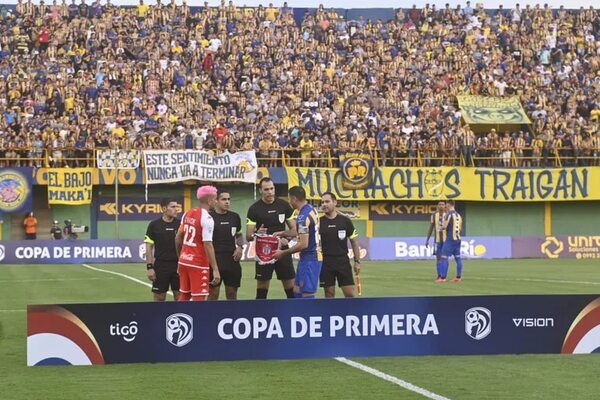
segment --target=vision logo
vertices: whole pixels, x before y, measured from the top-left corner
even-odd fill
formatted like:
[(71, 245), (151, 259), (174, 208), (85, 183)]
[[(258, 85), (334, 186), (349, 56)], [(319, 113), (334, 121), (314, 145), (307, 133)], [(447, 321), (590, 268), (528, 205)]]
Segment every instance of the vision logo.
[(564, 243), (557, 238), (553, 236), (548, 236), (542, 244), (540, 248), (540, 252), (545, 255), (549, 258), (554, 259), (558, 258), (564, 249)]
[(468, 336), (475, 340), (481, 340), (488, 336), (491, 332), (491, 312), (487, 308), (481, 307), (473, 307), (465, 312), (465, 331)]
[(182, 347), (188, 344), (193, 338), (193, 318), (187, 314), (181, 313), (175, 313), (166, 318), (166, 338), (168, 342), (177, 347)]

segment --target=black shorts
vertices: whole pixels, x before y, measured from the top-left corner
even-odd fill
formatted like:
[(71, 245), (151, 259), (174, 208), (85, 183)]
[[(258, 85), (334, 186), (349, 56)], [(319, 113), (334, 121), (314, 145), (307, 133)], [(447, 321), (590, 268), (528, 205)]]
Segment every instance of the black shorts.
[[(216, 259), (219, 271), (221, 277), (221, 281), (228, 287), (232, 287), (239, 288), (241, 285), (242, 269), (240, 263), (233, 260), (233, 254), (216, 254)], [(211, 267), (210, 272), (210, 280), (213, 281), (213, 273)]]
[(154, 269), (156, 276), (152, 286), (152, 293), (166, 293), (170, 287), (172, 291), (179, 291), (180, 286), (179, 275), (177, 271), (177, 261), (171, 261), (165, 262), (157, 261), (154, 265)]
[(354, 286), (354, 281), (352, 269), (350, 262), (347, 256), (332, 256), (328, 257), (324, 257), (320, 277), (320, 287), (330, 287), (335, 286), (336, 278), (339, 286)]
[(296, 276), (293, 264), (291, 254), (285, 257), (272, 264), (268, 264), (262, 265), (256, 263), (256, 269), (255, 280), (272, 280), (273, 271), (275, 271), (278, 280), (287, 280), (294, 279)]

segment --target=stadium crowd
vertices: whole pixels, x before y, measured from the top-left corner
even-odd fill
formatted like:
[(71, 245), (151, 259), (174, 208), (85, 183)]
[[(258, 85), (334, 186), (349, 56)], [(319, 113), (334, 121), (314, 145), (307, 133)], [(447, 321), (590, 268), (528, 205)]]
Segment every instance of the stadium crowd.
[[(600, 165), (600, 14), (592, 8), (571, 11), (538, 5), (488, 11), (478, 4), (437, 9), (433, 6), (398, 11), (392, 20), (349, 20), (323, 7), (306, 14), (299, 25), (287, 3), (280, 7), (239, 8), (231, 2), (192, 11), (186, 2), (149, 5), (140, 0), (138, 7), (118, 7), (106, 1), (40, 4), (19, 0), (16, 9), (0, 8), (0, 166), (88, 166), (94, 149), (110, 147), (141, 149), (205, 149), (217, 152), (256, 149), (263, 166), (282, 166), (282, 149), (288, 157), (287, 165), (330, 166), (338, 151), (353, 149), (370, 150), (380, 165), (460, 165), (507, 166)], [(457, 94), (501, 96), (518, 95), (533, 124), (513, 131), (490, 130), (476, 133), (462, 122), (456, 101)]]

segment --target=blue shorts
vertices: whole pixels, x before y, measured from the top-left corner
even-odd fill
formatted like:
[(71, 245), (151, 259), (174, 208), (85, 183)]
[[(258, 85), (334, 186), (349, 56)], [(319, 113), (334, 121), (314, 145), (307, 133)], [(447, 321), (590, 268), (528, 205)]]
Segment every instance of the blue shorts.
[(435, 245), (435, 249), (433, 254), (436, 255), (442, 255), (443, 242), (437, 242)]
[(295, 285), (299, 287), (301, 293), (316, 293), (319, 286), (319, 280), (322, 263), (321, 261), (313, 260), (304, 260), (300, 259), (297, 270), (295, 281)]
[(461, 253), (461, 241), (459, 240), (448, 240), (444, 242), (441, 250), (441, 254), (448, 257), (452, 256), (456, 257), (460, 257)]

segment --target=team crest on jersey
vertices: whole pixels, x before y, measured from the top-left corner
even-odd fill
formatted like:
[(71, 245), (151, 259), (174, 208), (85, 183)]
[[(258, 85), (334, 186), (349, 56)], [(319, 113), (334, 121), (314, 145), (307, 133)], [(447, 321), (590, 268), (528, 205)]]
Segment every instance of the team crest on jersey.
[(338, 230), (338, 237), (341, 241), (342, 240), (346, 238), (346, 230)]
[(233, 238), (236, 235), (237, 229), (236, 227), (231, 227), (231, 234)]
[(285, 219), (285, 214), (279, 214), (278, 217), (280, 223), (284, 223)]

